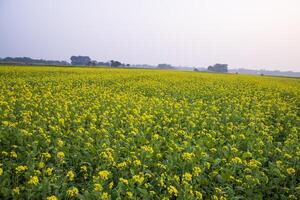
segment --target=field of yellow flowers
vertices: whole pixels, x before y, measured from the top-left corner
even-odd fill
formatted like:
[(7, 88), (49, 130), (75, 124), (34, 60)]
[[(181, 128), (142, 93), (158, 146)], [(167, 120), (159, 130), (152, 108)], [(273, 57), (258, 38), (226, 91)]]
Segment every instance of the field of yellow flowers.
[(0, 199), (42, 199), (46, 200), (69, 199), (195, 199), (299, 199), (300, 193), (300, 79), (183, 72), (164, 70), (91, 68), (34, 67), (9, 67), (1, 66), (0, 71)]

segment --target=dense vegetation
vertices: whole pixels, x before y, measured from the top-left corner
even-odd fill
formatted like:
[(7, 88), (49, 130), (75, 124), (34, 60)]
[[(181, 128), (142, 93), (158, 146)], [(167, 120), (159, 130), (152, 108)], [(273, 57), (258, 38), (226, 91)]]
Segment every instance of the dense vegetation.
[(49, 200), (64, 199), (226, 199), (297, 199), (300, 194), (300, 144), (299, 140), (300, 116), (300, 79), (234, 75), (228, 75), (157, 70), (74, 68), (0, 67), (0, 199), (45, 199)]

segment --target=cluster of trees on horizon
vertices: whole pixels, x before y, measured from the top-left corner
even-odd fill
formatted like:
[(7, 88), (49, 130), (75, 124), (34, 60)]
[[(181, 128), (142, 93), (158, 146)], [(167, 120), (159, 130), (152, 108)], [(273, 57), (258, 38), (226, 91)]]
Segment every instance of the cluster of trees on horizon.
[[(31, 65), (49, 65), (66, 66), (70, 65), (79, 66), (98, 66), (119, 67), (129, 67), (132, 65), (123, 63), (119, 62), (121, 61), (111, 60), (107, 62), (99, 62), (95, 60), (93, 60), (88, 56), (71, 56), (70, 58), (71, 62), (54, 60), (34, 59), (33, 59), (29, 57), (19, 57), (11, 58), (13, 57), (8, 57), (1, 59), (0, 57), (0, 64), (10, 64)], [(228, 71), (228, 65), (226, 64), (216, 64), (213, 66), (209, 66), (206, 71), (223, 73), (227, 73)], [(162, 69), (175, 69), (178, 68), (169, 64), (159, 64), (158, 63), (157, 68)], [(201, 71), (196, 68), (195, 67), (194, 71)]]

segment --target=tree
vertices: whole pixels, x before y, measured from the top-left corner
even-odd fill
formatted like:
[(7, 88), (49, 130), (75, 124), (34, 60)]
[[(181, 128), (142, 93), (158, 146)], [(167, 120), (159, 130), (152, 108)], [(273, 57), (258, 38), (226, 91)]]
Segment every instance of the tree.
[(215, 72), (223, 73), (227, 73), (228, 71), (228, 65), (226, 64), (215, 64), (214, 66), (210, 66), (208, 67), (208, 71)]
[(96, 66), (97, 65), (97, 61), (95, 60), (93, 60), (89, 62), (88, 65), (91, 66)]
[(111, 60), (110, 62), (112, 63), (110, 64), (112, 68), (113, 67), (118, 67), (122, 65), (122, 63), (118, 61)]
[(89, 64), (91, 61), (90, 57), (86, 56), (73, 56), (70, 58), (71, 60), (72, 65), (85, 65), (83, 66), (89, 65)]
[(172, 69), (175, 67), (173, 67), (169, 64), (158, 64), (157, 68), (166, 69)]

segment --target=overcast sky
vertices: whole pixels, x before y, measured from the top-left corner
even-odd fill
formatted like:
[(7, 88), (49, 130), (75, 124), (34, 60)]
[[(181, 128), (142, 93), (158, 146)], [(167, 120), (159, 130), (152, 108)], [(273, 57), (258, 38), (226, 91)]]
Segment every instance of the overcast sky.
[(113, 59), (132, 64), (148, 64), (169, 63), (175, 65), (179, 65), (203, 67), (216, 63), (228, 63), (231, 68), (272, 69), (300, 71), (300, 0), (0, 0), (0, 57), (8, 57), (25, 56), (37, 58), (67, 60), (68, 62), (71, 55), (87, 55), (99, 61), (107, 61)]

